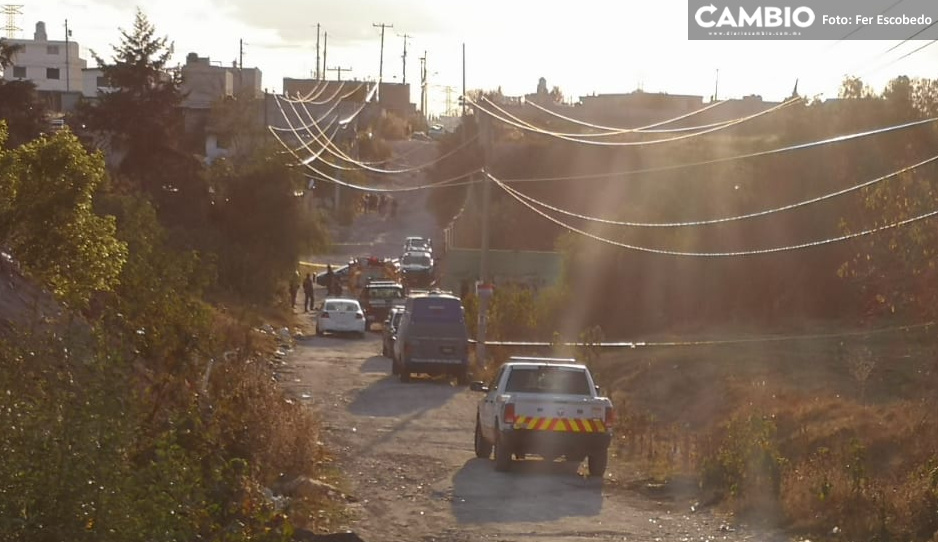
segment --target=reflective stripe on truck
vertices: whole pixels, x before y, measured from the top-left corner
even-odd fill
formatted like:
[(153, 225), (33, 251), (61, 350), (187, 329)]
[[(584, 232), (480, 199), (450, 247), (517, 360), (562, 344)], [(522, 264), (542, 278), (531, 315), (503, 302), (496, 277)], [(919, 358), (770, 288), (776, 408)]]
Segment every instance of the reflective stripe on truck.
[(560, 418), (517, 416), (513, 425), (514, 429), (521, 429), (542, 431), (577, 432), (587, 433), (600, 432), (606, 432), (605, 424), (602, 420), (598, 419)]

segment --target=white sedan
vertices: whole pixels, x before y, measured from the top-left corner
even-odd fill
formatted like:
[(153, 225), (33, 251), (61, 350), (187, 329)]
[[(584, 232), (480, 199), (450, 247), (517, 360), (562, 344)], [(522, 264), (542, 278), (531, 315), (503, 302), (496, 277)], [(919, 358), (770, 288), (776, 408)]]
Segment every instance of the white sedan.
[(363, 310), (358, 300), (351, 298), (330, 297), (325, 299), (320, 309), (316, 314), (316, 333), (321, 337), (325, 332), (336, 333), (355, 333), (362, 337), (365, 333), (366, 322)]

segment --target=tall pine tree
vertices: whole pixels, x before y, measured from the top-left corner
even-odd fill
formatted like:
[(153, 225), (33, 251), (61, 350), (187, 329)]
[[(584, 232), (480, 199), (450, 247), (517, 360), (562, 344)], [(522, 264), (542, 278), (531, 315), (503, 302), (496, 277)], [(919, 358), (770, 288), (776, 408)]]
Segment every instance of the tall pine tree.
[(79, 110), (79, 117), (89, 132), (95, 135), (96, 144), (108, 150), (109, 160), (118, 182), (138, 188), (151, 197), (159, 210), (165, 224), (194, 225), (203, 220), (209, 199), (206, 185), (200, 174), (201, 165), (197, 159), (182, 148), (185, 135), (180, 72), (167, 66), (174, 50), (167, 37), (158, 37), (155, 27), (138, 8), (132, 31), (121, 30), (121, 43), (113, 47), (113, 61), (109, 63), (96, 53), (91, 53), (101, 68), (108, 91), (102, 94), (97, 101), (83, 103)]

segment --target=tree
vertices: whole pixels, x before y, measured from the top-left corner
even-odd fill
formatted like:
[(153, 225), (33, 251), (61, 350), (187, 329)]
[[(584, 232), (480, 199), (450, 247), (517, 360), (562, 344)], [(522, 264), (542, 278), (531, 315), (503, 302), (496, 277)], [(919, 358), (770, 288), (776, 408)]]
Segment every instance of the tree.
[(0, 81), (0, 119), (6, 121), (9, 131), (9, 137), (5, 144), (11, 149), (39, 137), (47, 128), (47, 113), (45, 105), (38, 97), (35, 84), (30, 81)]
[[(917, 221), (857, 240), (855, 256), (840, 268), (840, 276), (854, 281), (864, 295), (867, 316), (873, 318), (898, 314), (918, 319), (938, 316), (938, 297), (934, 285), (938, 275), (935, 262), (938, 255), (938, 240), (933, 219)], [(933, 211), (938, 203), (934, 188), (935, 166), (930, 164), (904, 173), (886, 183), (879, 183), (863, 189), (863, 205), (855, 217), (843, 221), (844, 230), (851, 231), (885, 226), (916, 218)], [(938, 83), (929, 80), (911, 81), (904, 76), (890, 82), (882, 96), (888, 123), (898, 123), (938, 109)], [(888, 146), (883, 142), (877, 144), (884, 149), (882, 159), (897, 161), (896, 169), (915, 162), (933, 153), (938, 136), (932, 127), (925, 126), (900, 136)]]
[(853, 99), (872, 98), (875, 94), (871, 88), (863, 82), (860, 78), (851, 76), (852, 77), (846, 77), (842, 83), (839, 93), (839, 97), (843, 99)]
[(51, 137), (43, 137), (0, 155), (0, 246), (7, 246), (24, 266), (60, 298), (78, 307), (85, 306), (93, 292), (110, 289), (115, 285), (126, 256), (126, 246), (115, 238), (115, 218), (96, 215), (92, 209), (93, 195), (104, 180), (104, 163), (100, 154), (89, 155), (75, 136), (66, 130)]
[(108, 63), (93, 51), (93, 56), (101, 67), (107, 86), (116, 90), (103, 94), (96, 103), (83, 102), (78, 111), (78, 117), (91, 133), (96, 135), (99, 145), (109, 150), (120, 180), (137, 185), (156, 202), (164, 222), (181, 223), (203, 214), (208, 201), (207, 187), (200, 177), (200, 162), (181, 148), (184, 137), (184, 121), (181, 106), (183, 98), (180, 73), (167, 69), (167, 64), (173, 52), (173, 47), (166, 37), (156, 37), (156, 29), (138, 8), (132, 32), (121, 30), (121, 43), (114, 48), (113, 63)]
[(285, 279), (294, 273), (297, 260), (310, 249), (324, 249), (328, 242), (328, 236), (317, 216), (306, 213), (301, 206), (302, 199), (294, 195), (305, 182), (296, 168), (289, 168), (266, 148), (250, 161), (224, 171), (216, 172), (216, 202), (212, 218), (219, 237), (217, 241), (219, 288), (224, 291), (237, 292), (244, 300), (266, 303), (272, 300)]
[(0, 69), (4, 70), (12, 65), (14, 55), (24, 47), (20, 44), (11, 44), (4, 38), (0, 38)]
[[(15, 147), (40, 135), (46, 125), (46, 112), (44, 104), (38, 99), (35, 84), (30, 81), (10, 81), (0, 80), (0, 119), (5, 120), (9, 131), (9, 137), (6, 142), (9, 147)], [(4, 71), (13, 64), (13, 58), (17, 52), (23, 48), (21, 44), (10, 44), (4, 39), (0, 39), (0, 71)]]
[(552, 88), (549, 94), (552, 103), (563, 103), (564, 99), (564, 95), (560, 87), (555, 85)]

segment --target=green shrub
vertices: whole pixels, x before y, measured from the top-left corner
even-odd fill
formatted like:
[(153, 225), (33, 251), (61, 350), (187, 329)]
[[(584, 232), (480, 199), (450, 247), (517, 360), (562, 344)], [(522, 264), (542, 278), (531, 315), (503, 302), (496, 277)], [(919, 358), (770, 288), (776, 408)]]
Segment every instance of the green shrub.
[(786, 462), (779, 452), (776, 440), (776, 426), (771, 418), (760, 414), (738, 414), (703, 440), (699, 470), (701, 488), (731, 497), (744, 505), (741, 509), (763, 507), (776, 502), (779, 496), (782, 470)]

